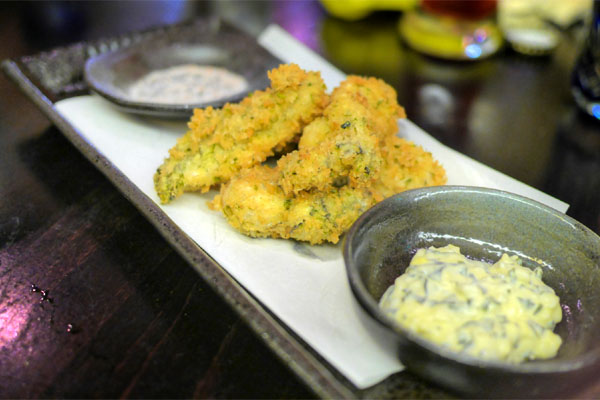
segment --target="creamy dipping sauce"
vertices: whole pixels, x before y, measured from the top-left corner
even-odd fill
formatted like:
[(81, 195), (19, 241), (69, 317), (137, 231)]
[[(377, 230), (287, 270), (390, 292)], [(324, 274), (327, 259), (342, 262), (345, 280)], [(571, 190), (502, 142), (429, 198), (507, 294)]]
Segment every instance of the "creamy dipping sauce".
[(494, 265), (467, 259), (456, 246), (449, 245), (444, 247), (418, 250), (407, 269), (384, 294), (380, 302), (381, 309), (403, 327), (432, 342), (459, 353), (463, 353), (482, 359), (518, 363), (526, 360), (551, 358), (555, 356), (562, 342), (560, 337), (552, 331), (562, 317), (562, 311), (559, 300), (553, 290), (541, 281), (542, 271), (539, 267), (534, 270), (521, 266), (521, 260), (517, 257), (504, 254)]
[(219, 67), (209, 66), (202, 66), (191, 64), (186, 64), (152, 72), (134, 83), (129, 90), (129, 98), (134, 101), (168, 104), (198, 104), (219, 99), (233, 95), (242, 91), (248, 86), (247, 81), (241, 76)]

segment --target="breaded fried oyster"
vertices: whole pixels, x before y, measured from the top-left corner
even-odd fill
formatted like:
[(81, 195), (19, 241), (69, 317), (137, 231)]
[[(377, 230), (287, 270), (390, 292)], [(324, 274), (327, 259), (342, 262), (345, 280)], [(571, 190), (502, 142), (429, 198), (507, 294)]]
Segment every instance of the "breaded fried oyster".
[(282, 157), (274, 168), (258, 165), (242, 171), (221, 187), (220, 193), (210, 205), (215, 209), (221, 210), (229, 223), (240, 232), (253, 237), (271, 237), (300, 240), (315, 244), (326, 242), (336, 243), (362, 213), (382, 199), (409, 188), (442, 184), (446, 182), (445, 171), (429, 153), (412, 143), (396, 136), (398, 127), (397, 120), (405, 116), (404, 111), (397, 103), (395, 90), (379, 79), (351, 76), (332, 92), (330, 103), (319, 117), (305, 127), (297, 149)]
[(296, 152), (292, 152), (279, 160), (278, 167), (281, 173), (280, 183), (286, 195), (304, 190), (324, 190), (331, 186), (339, 187), (348, 184), (352, 187), (369, 186), (378, 176), (382, 164), (381, 143), (384, 138), (395, 135), (397, 131), (397, 119), (405, 117), (404, 109), (398, 105), (395, 90), (380, 79), (350, 76), (333, 91), (330, 104), (324, 109), (323, 116), (316, 119), (305, 127)]
[(333, 91), (330, 103), (325, 109), (322, 115), (305, 128), (297, 150), (282, 157), (275, 168), (259, 166), (243, 171), (222, 187), (220, 193), (211, 204), (213, 208), (221, 209), (229, 223), (244, 234), (254, 237), (267, 237), (290, 238), (316, 244), (324, 242), (338, 243), (340, 237), (364, 211), (385, 197), (412, 187), (445, 183), (445, 173), (427, 152), (411, 143), (397, 137), (397, 119), (405, 116), (404, 111), (397, 103), (395, 91), (380, 79), (351, 76)]
[(373, 188), (384, 197), (389, 197), (397, 193), (407, 190), (422, 187), (443, 185), (447, 182), (447, 178), (445, 170), (433, 157), (433, 155), (414, 143), (399, 137), (395, 135), (391, 135), (382, 142), (381, 152), (383, 159), (383, 164), (378, 178), (375, 182)]
[(305, 191), (292, 196), (286, 196), (278, 182), (279, 174), (276, 168), (260, 165), (243, 171), (229, 182), (221, 187), (220, 194), (216, 196), (211, 204), (213, 208), (221, 210), (231, 226), (246, 235), (253, 237), (269, 237), (300, 240), (315, 244), (326, 242), (338, 243), (340, 237), (363, 212), (381, 200), (375, 192), (368, 187), (352, 188), (345, 186), (338, 188), (334, 187), (310, 192)]
[(328, 101), (324, 83), (318, 72), (306, 72), (294, 64), (286, 64), (268, 72), (272, 87), (251, 94), (239, 103), (226, 104), (222, 109), (196, 109), (188, 124), (189, 130), (169, 152), (169, 156), (157, 170), (154, 176), (155, 189), (162, 203), (168, 203), (186, 191), (197, 191), (206, 192), (213, 186), (227, 181), (240, 170), (261, 163), (276, 152), (297, 139), (304, 126), (321, 114)]

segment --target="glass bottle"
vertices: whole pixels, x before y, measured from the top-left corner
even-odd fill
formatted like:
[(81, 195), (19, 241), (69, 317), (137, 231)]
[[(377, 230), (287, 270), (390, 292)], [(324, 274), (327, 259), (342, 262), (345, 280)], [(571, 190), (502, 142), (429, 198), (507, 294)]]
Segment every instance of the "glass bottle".
[(479, 60), (490, 56), (499, 50), (503, 42), (501, 33), (496, 23), (497, 0), (421, 0), (418, 7), (404, 13), (399, 22), (398, 29), (401, 36), (408, 46), (422, 53), (439, 58), (453, 60)]

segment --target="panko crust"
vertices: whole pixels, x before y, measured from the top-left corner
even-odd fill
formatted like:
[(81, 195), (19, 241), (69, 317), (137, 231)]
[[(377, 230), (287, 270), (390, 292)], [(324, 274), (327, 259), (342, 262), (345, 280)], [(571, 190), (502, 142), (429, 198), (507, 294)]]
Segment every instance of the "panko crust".
[(446, 178), (445, 171), (433, 157), (419, 146), (397, 136), (397, 119), (405, 116), (403, 108), (398, 105), (395, 90), (379, 79), (350, 76), (331, 94), (331, 100), (322, 115), (305, 127), (297, 149), (280, 158), (274, 168), (262, 165), (243, 170), (223, 186), (211, 204), (212, 208), (221, 210), (229, 223), (243, 234), (253, 237), (269, 237), (300, 240), (315, 244), (326, 242), (336, 243), (362, 213), (386, 197), (411, 188), (445, 184)]
[(196, 109), (188, 124), (188, 131), (169, 152), (169, 156), (159, 168), (154, 176), (155, 189), (162, 203), (168, 203), (185, 191), (197, 191), (206, 192), (213, 186), (227, 181), (240, 170), (261, 163), (276, 152), (297, 139), (303, 128), (321, 113), (329, 100), (323, 80), (318, 72), (306, 72), (294, 64), (284, 64), (268, 73), (272, 86), (263, 91), (255, 91), (239, 103), (229, 103), (219, 110), (209, 107), (205, 109)]
[(286, 195), (294, 194), (308, 190), (326, 190), (332, 186), (339, 187), (347, 184), (354, 188), (371, 185), (377, 177), (382, 164), (381, 140), (397, 132), (397, 119), (405, 116), (404, 109), (397, 103), (395, 90), (380, 79), (350, 76), (333, 91), (330, 102), (321, 116), (305, 127), (298, 146), (299, 150), (281, 158), (277, 164), (281, 174), (280, 183)]
[(341, 187), (347, 185), (354, 187), (368, 186), (377, 177), (382, 164), (382, 160), (377, 138), (360, 126), (356, 129), (348, 129), (312, 148), (306, 148), (292, 152), (284, 156), (278, 161), (279, 179), (279, 184), (286, 195), (294, 195), (303, 191), (326, 190), (332, 187)]
[(368, 188), (354, 189), (347, 186), (323, 191), (303, 192), (293, 196), (286, 196), (278, 183), (278, 170), (266, 166), (257, 166), (242, 172), (221, 188), (220, 192), (210, 205), (214, 209), (221, 210), (230, 225), (242, 233), (251, 237), (269, 237), (300, 240), (315, 244), (326, 242), (337, 243), (340, 237), (361, 214), (381, 199), (376, 192)]
[(386, 138), (383, 142), (382, 150), (383, 160), (383, 164), (378, 178), (374, 184), (374, 189), (378, 191), (383, 197), (388, 197), (406, 190), (422, 187), (443, 185), (447, 183), (447, 178), (445, 170), (433, 157), (431, 153), (426, 151), (421, 147), (412, 142), (394, 135)]
[(405, 109), (397, 103), (397, 94), (395, 90), (381, 79), (351, 75), (333, 90), (330, 103), (323, 112), (323, 117), (318, 118), (306, 127), (303, 132), (298, 145), (299, 149), (315, 147), (333, 134), (341, 126), (348, 122), (352, 123), (361, 122), (375, 135), (381, 139), (397, 133), (397, 119), (406, 117)]

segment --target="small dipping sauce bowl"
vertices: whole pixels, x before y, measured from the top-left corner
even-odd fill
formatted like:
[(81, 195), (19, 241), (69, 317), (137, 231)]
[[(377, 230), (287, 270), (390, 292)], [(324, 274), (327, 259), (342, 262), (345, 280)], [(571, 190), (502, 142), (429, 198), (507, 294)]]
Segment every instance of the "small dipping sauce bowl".
[[(407, 369), (427, 380), (451, 390), (460, 395), (472, 397), (531, 398), (565, 397), (582, 390), (597, 378), (600, 365), (600, 237), (579, 222), (553, 209), (535, 201), (512, 193), (475, 187), (453, 186), (438, 186), (407, 191), (386, 199), (366, 212), (355, 222), (344, 239), (344, 258), (349, 282), (356, 300), (369, 315), (393, 332), (397, 340), (398, 356)], [(556, 357), (546, 360), (537, 360), (516, 364), (486, 361), (455, 353), (429, 342), (397, 325), (379, 309), (378, 302), (385, 291), (407, 267), (412, 257), (419, 248), (440, 247), (449, 244), (457, 245), (467, 257), (493, 263), (503, 254), (517, 255), (526, 267), (542, 266), (543, 281), (555, 291), (561, 302), (564, 317), (555, 330), (563, 342)]]
[[(269, 86), (268, 71), (280, 65), (281, 61), (259, 45), (255, 38), (220, 19), (214, 18), (200, 18), (192, 22), (166, 28), (136, 43), (99, 54), (87, 60), (84, 69), (84, 78), (90, 89), (106, 99), (122, 111), (149, 116), (188, 119), (195, 108), (220, 107), (229, 102), (237, 102), (254, 90), (262, 90)], [(213, 83), (219, 81), (218, 77), (226, 73), (244, 81), (237, 90), (221, 90), (217, 87), (206, 87), (216, 95), (205, 97), (201, 100), (186, 102), (177, 99), (171, 102), (164, 99), (158, 100), (139, 98), (132, 90), (142, 80), (156, 74), (165, 74), (178, 68), (182, 68), (174, 79), (165, 79), (155, 99), (164, 92), (169, 93), (169, 98), (174, 98), (179, 93), (182, 99), (188, 98), (189, 94), (202, 88), (192, 87), (182, 91), (187, 86), (196, 86), (198, 71), (192, 75), (193, 68), (220, 71), (220, 75), (212, 75)], [(153, 82), (146, 91), (150, 92), (161, 86)], [(207, 76), (206, 81), (210, 82), (211, 78)], [(188, 71), (187, 75), (181, 71)]]

